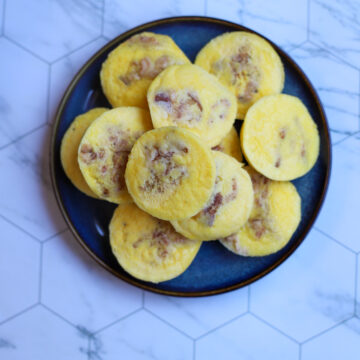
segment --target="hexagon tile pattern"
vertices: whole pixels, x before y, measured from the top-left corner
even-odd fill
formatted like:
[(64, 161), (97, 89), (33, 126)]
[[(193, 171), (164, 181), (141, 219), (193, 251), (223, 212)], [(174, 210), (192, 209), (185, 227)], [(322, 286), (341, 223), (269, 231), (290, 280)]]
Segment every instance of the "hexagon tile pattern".
[(1, 57), (0, 76), (1, 80), (0, 85), (0, 148), (8, 144), (17, 138), (38, 127), (46, 122), (46, 105), (48, 81), (48, 66), (27, 52), (13, 44), (4, 38), (0, 38), (0, 51)]
[[(354, 312), (355, 255), (314, 229), (308, 236), (298, 250), (282, 265), (264, 278), (251, 285), (250, 311), (293, 338), (301, 342), (352, 316)], [(337, 264), (343, 264), (339, 267), (334, 265), (335, 258)]]
[[(216, 327), (246, 312), (248, 307), (247, 303), (248, 295), (247, 289), (243, 288), (221, 296), (221, 312), (218, 307), (219, 305), (217, 296), (212, 296), (208, 297), (188, 299), (172, 297), (168, 297), (151, 293), (145, 293), (145, 307), (160, 317), (191, 336), (191, 337), (196, 338), (202, 335)], [(180, 310), (183, 316), (178, 316)]]
[(1, 175), (0, 200), (0, 214), (25, 230), (40, 240), (44, 240), (67, 228), (58, 208), (51, 186), (48, 165), (49, 161), (48, 156), (49, 152), (50, 130), (46, 125), (12, 144), (0, 152), (0, 171)]
[(40, 244), (18, 229), (4, 220), (0, 216), (0, 226), (1, 232), (7, 235), (0, 237), (0, 286), (1, 290), (0, 301), (0, 323), (10, 317), (18, 313), (28, 307), (36, 303), (39, 299), (39, 279), (40, 257)]
[(87, 339), (79, 332), (59, 318), (40, 306), (39, 306), (0, 326), (0, 358), (8, 360), (33, 359), (40, 360), (61, 360), (66, 359), (87, 360)]
[(44, 244), (43, 257), (43, 269), (41, 301), (47, 306), (61, 315), (74, 324), (90, 330), (97, 330), (128, 314), (141, 307), (142, 301), (142, 294), (140, 290), (119, 280), (96, 264), (84, 251), (69, 232), (69, 230)]
[(120, 355), (122, 359), (140, 360), (144, 359), (173, 360), (192, 360), (193, 350), (193, 341), (176, 330), (170, 327), (146, 311), (143, 310), (130, 316), (96, 335), (91, 342), (90, 349), (90, 357), (96, 359), (118, 360)]
[(56, 1), (50, 0), (43, 0), (34, 2), (26, 0), (12, 0), (6, 2), (6, 12), (5, 35), (17, 42), (46, 60), (51, 62), (83, 45), (101, 35), (101, 25), (102, 1), (96, 0), (79, 0), (75, 1), (69, 0)]

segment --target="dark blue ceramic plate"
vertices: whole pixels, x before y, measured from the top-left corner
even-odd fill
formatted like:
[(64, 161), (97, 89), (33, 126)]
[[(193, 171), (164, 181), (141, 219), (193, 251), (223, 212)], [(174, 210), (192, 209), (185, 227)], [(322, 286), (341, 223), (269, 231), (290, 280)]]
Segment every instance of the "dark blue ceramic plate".
[(180, 17), (161, 20), (142, 25), (119, 36), (104, 47), (89, 60), (75, 77), (66, 92), (57, 112), (52, 142), (51, 164), (52, 180), (59, 205), (68, 224), (79, 242), (95, 260), (116, 276), (136, 286), (159, 293), (181, 296), (200, 296), (220, 293), (232, 290), (248, 284), (267, 274), (281, 263), (299, 246), (311, 227), (320, 209), (327, 188), (331, 160), (329, 131), (323, 110), (315, 91), (303, 73), (290, 57), (273, 44), (280, 56), (285, 67), (286, 79), (284, 92), (298, 97), (304, 102), (318, 126), (321, 140), (320, 155), (313, 169), (305, 176), (293, 182), (302, 198), (302, 219), (300, 225), (287, 246), (275, 254), (263, 257), (249, 258), (234, 255), (217, 242), (207, 242), (203, 244), (195, 260), (185, 273), (173, 280), (157, 284), (148, 283), (135, 279), (125, 272), (118, 264), (110, 249), (108, 233), (108, 225), (116, 206), (105, 201), (95, 200), (86, 196), (76, 189), (67, 178), (61, 166), (59, 152), (62, 137), (75, 116), (97, 106), (110, 106), (102, 93), (99, 78), (100, 67), (110, 51), (123, 41), (136, 33), (146, 30), (171, 36), (190, 59), (194, 60), (197, 53), (209, 40), (225, 32), (239, 30), (250, 30), (233, 23), (206, 17)]

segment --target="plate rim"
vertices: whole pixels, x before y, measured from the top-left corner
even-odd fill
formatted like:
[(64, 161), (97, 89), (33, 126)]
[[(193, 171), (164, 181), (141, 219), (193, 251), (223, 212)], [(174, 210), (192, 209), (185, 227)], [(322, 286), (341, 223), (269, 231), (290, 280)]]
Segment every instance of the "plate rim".
[[(72, 79), (65, 91), (55, 113), (51, 134), (49, 167), (52, 187), (60, 211), (66, 223), (72, 234), (81, 246), (96, 262), (113, 275), (129, 284), (154, 293), (170, 296), (185, 297), (200, 297), (220, 294), (235, 290), (246, 286), (260, 279), (271, 272), (289, 258), (305, 239), (319, 214), (324, 202), (329, 185), (332, 163), (332, 151), (331, 140), (327, 118), (319, 97), (313, 85), (297, 63), (280, 47), (263, 35), (243, 25), (229, 21), (213, 17), (203, 16), (174, 16), (147, 22), (127, 30), (108, 42), (102, 47), (92, 56), (88, 59)], [(321, 194), (320, 199), (316, 206), (314, 214), (304, 229), (301, 235), (292, 245), (289, 250), (270, 266), (258, 274), (248, 279), (232, 285), (213, 290), (199, 291), (189, 292), (160, 289), (152, 287), (151, 283), (147, 284), (141, 283), (140, 280), (130, 278), (115, 271), (95, 254), (89, 247), (79, 234), (70, 217), (64, 205), (59, 191), (58, 184), (55, 174), (55, 141), (61, 119), (66, 104), (76, 85), (85, 72), (99, 55), (124, 39), (140, 31), (145, 31), (149, 28), (157, 25), (168, 24), (187, 21), (194, 21), (217, 24), (234, 27), (239, 31), (245, 31), (256, 34), (270, 43), (278, 53), (288, 61), (305, 83), (311, 94), (319, 111), (324, 128), (327, 151), (327, 164), (325, 182)]]

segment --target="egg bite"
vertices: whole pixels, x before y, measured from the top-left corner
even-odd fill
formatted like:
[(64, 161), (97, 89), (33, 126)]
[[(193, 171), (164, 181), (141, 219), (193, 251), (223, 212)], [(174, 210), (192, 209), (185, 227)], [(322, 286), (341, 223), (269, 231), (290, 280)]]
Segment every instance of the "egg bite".
[(82, 175), (91, 189), (99, 198), (119, 204), (124, 203), (133, 202), (127, 190), (124, 178), (124, 174), (128, 156), (133, 145), (138, 138), (145, 132), (151, 129), (152, 125), (149, 112), (147, 110), (135, 107), (120, 107), (108, 111), (104, 113), (93, 122), (86, 131), (80, 143), (78, 150), (78, 161)]
[(135, 106), (147, 108), (146, 93), (153, 79), (168, 66), (176, 64), (182, 64), (191, 63), (181, 50), (169, 36), (157, 34), (149, 32), (144, 32), (133, 36), (121, 44), (112, 51), (102, 65), (100, 76), (103, 91), (111, 105), (114, 107), (127, 106)]
[(262, 98), (248, 110), (241, 132), (241, 143), (244, 156), (248, 161), (256, 170), (272, 180), (279, 180), (283, 181), (292, 180), (302, 176), (308, 172), (314, 165), (318, 157), (319, 151), (319, 135), (316, 125), (304, 104), (296, 97), (284, 94), (279, 94)]
[(136, 142), (130, 154), (125, 173), (126, 184), (129, 192), (137, 205), (143, 210), (158, 218), (165, 220), (173, 220), (182, 219), (193, 216), (202, 209), (211, 196), (215, 180), (215, 163), (210, 150), (196, 135), (184, 129), (176, 127), (165, 127), (148, 131)]
[(80, 142), (85, 132), (92, 122), (106, 111), (110, 110), (106, 108), (94, 108), (83, 114), (76, 117), (65, 133), (61, 143), (60, 154), (61, 162), (66, 175), (75, 187), (87, 195), (96, 198), (98, 197), (90, 188), (86, 182), (80, 170), (78, 160), (78, 150)]
[(123, 269), (134, 277), (144, 281), (156, 283), (172, 279), (180, 275), (189, 267), (199, 250), (201, 245), (201, 241), (195, 241), (187, 239), (175, 231), (169, 222), (157, 219), (140, 209), (134, 203), (120, 205), (116, 208), (109, 226), (110, 238), (110, 244), (114, 255)]
[(219, 151), (233, 157), (240, 162), (244, 161), (243, 160), (239, 138), (239, 136), (235, 128), (233, 126), (226, 136), (222, 139), (218, 145), (212, 147), (212, 150)]
[(241, 31), (225, 33), (213, 39), (201, 49), (196, 58), (195, 64), (200, 66), (210, 73), (215, 75), (221, 82), (230, 89), (237, 99), (237, 118), (244, 119), (246, 112), (250, 106), (263, 96), (280, 93), (284, 86), (284, 79), (285, 77), (283, 65), (280, 58), (277, 53), (267, 41), (259, 36), (248, 32)]
[(202, 210), (197, 214), (190, 218), (171, 222), (177, 232), (190, 239), (197, 240), (215, 240), (221, 237), (225, 237), (237, 231), (240, 227), (244, 225), (248, 219), (253, 205), (253, 191), (251, 179), (240, 163), (235, 159), (230, 156), (218, 151), (212, 151), (216, 167), (216, 177), (215, 184), (212, 195)]
[(184, 65), (175, 65), (168, 68), (156, 77), (149, 88), (147, 97), (154, 128), (169, 126), (178, 126), (186, 129), (194, 133), (210, 146), (216, 146), (229, 131), (234, 123), (236, 115), (236, 100), (233, 94), (212, 75), (208, 73), (198, 66), (190, 64)]
[(301, 219), (301, 199), (294, 185), (290, 182), (283, 182), (273, 181), (260, 174), (250, 167), (246, 167), (252, 181), (254, 190), (254, 205), (249, 218), (245, 225), (238, 232), (219, 240), (225, 247), (236, 254), (246, 256), (265, 256), (276, 252), (283, 248), (289, 241), (299, 224)]

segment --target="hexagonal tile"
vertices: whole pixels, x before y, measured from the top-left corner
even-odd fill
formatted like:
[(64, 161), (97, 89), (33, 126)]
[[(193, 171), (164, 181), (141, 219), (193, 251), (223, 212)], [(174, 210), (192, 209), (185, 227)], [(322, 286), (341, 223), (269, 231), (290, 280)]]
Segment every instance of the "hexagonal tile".
[(0, 219), (1, 236), (0, 241), (0, 286), (1, 290), (0, 303), (0, 323), (6, 319), (14, 315), (37, 302), (39, 295), (39, 288), (40, 250), (40, 244), (1, 218)]
[(355, 251), (360, 251), (360, 243), (356, 234), (356, 225), (359, 219), (358, 215), (360, 211), (360, 192), (355, 189), (358, 189), (360, 176), (360, 164), (359, 160), (360, 152), (360, 133), (347, 139), (333, 147), (333, 157), (332, 170), (329, 188), (325, 202), (315, 226)]
[(193, 342), (188, 338), (145, 311), (140, 311), (108, 328), (96, 336), (95, 340), (91, 342), (90, 353), (91, 358), (97, 359), (118, 360), (121, 353), (121, 359), (142, 360), (152, 359), (163, 360), (173, 359), (176, 360), (188, 360), (192, 359), (193, 351)]
[[(358, 71), (342, 62), (333, 56), (327, 51), (309, 43), (305, 43), (300, 47), (290, 52), (305, 72), (319, 93), (322, 102), (325, 107), (331, 129), (334, 133), (334, 140), (338, 141), (342, 138), (358, 130), (359, 122), (359, 76)], [(329, 74), (336, 74), (336, 76), (329, 76)]]
[(60, 101), (65, 91), (71, 80), (89, 58), (107, 42), (104, 38), (100, 38), (68, 56), (65, 57), (51, 65), (49, 104), (49, 121), (52, 121)]
[(55, 200), (50, 182), (49, 171), (48, 167), (49, 161), (48, 157), (50, 137), (50, 128), (46, 125), (31, 134), (3, 149), (0, 153), (0, 169), (2, 184), (0, 188), (0, 214), (33, 235), (40, 240), (44, 240), (57, 233), (65, 229), (66, 227)]
[(341, 359), (352, 360), (358, 360), (360, 351), (360, 319), (353, 318), (314, 339), (304, 344), (302, 350), (302, 360), (316, 360), (320, 359), (335, 360)]
[(47, 83), (48, 81), (48, 66), (25, 51), (1, 37), (0, 42), (0, 53), (7, 55), (1, 57), (0, 77), (2, 80), (0, 83), (0, 148), (24, 134), (46, 122)]
[(288, 260), (273, 272), (251, 286), (250, 310), (288, 335), (299, 341), (303, 341), (345, 319), (349, 318), (354, 313), (354, 281), (355, 255), (313, 229), (300, 247)]
[(326, 47), (334, 53), (345, 59), (349, 62), (358, 67), (360, 62), (359, 40), (360, 26), (359, 18), (360, 10), (360, 3), (357, 1), (320, 0), (312, 0), (310, 8), (310, 39)]
[[(206, 4), (205, 15), (223, 19), (237, 23), (242, 23), (242, 18), (243, 2), (236, 0), (222, 0), (221, 3), (217, 0), (207, 0)], [(218, 5), (221, 4), (221, 6)]]
[(53, 61), (62, 56), (74, 50), (99, 36), (101, 32), (101, 28), (102, 2), (97, 0), (61, 1), (44, 0), (35, 2), (30, 2), (26, 0), (12, 0), (7, 2), (6, 7), (6, 15), (5, 34), (46, 60)]
[(278, 0), (274, 1), (260, 0), (244, 1), (243, 20), (244, 25), (249, 27), (254, 30), (259, 32), (281, 46), (287, 48), (298, 44), (306, 40), (307, 34), (307, 1), (298, 1)]
[(81, 333), (76, 331), (75, 329), (42, 307), (39, 306), (23, 314), (0, 326), (0, 358), (10, 360), (29, 359), (44, 360), (53, 359), (51, 360), (74, 359), (86, 359), (87, 339), (83, 337)]
[(167, 17), (185, 15), (190, 14), (195, 15), (197, 14), (202, 15), (204, 12), (204, 1), (182, 1), (170, 0), (166, 1), (158, 0), (152, 0), (150, 4), (147, 0), (127, 1), (105, 0), (104, 35), (110, 38), (112, 38), (133, 27), (143, 24), (143, 23)]
[(196, 360), (219, 359), (225, 359), (229, 360), (246, 359), (258, 360), (267, 359), (280, 359), (297, 360), (299, 351), (298, 345), (294, 342), (262, 322), (251, 315), (247, 314), (240, 318), (200, 339), (196, 343)]
[(247, 311), (247, 289), (245, 288), (228, 293), (216, 296), (197, 298), (184, 298), (168, 297), (151, 293), (145, 293), (145, 307), (165, 320), (183, 331), (192, 337), (195, 338)]
[[(138, 289), (123, 282), (112, 275), (102, 268), (93, 260), (84, 251), (71, 234), (67, 231), (44, 244), (43, 257), (43, 276), (41, 301), (46, 305), (73, 323), (81, 326), (92, 331), (97, 330), (130, 313), (142, 306), (142, 292)], [(66, 293), (66, 301), (63, 299)]]

